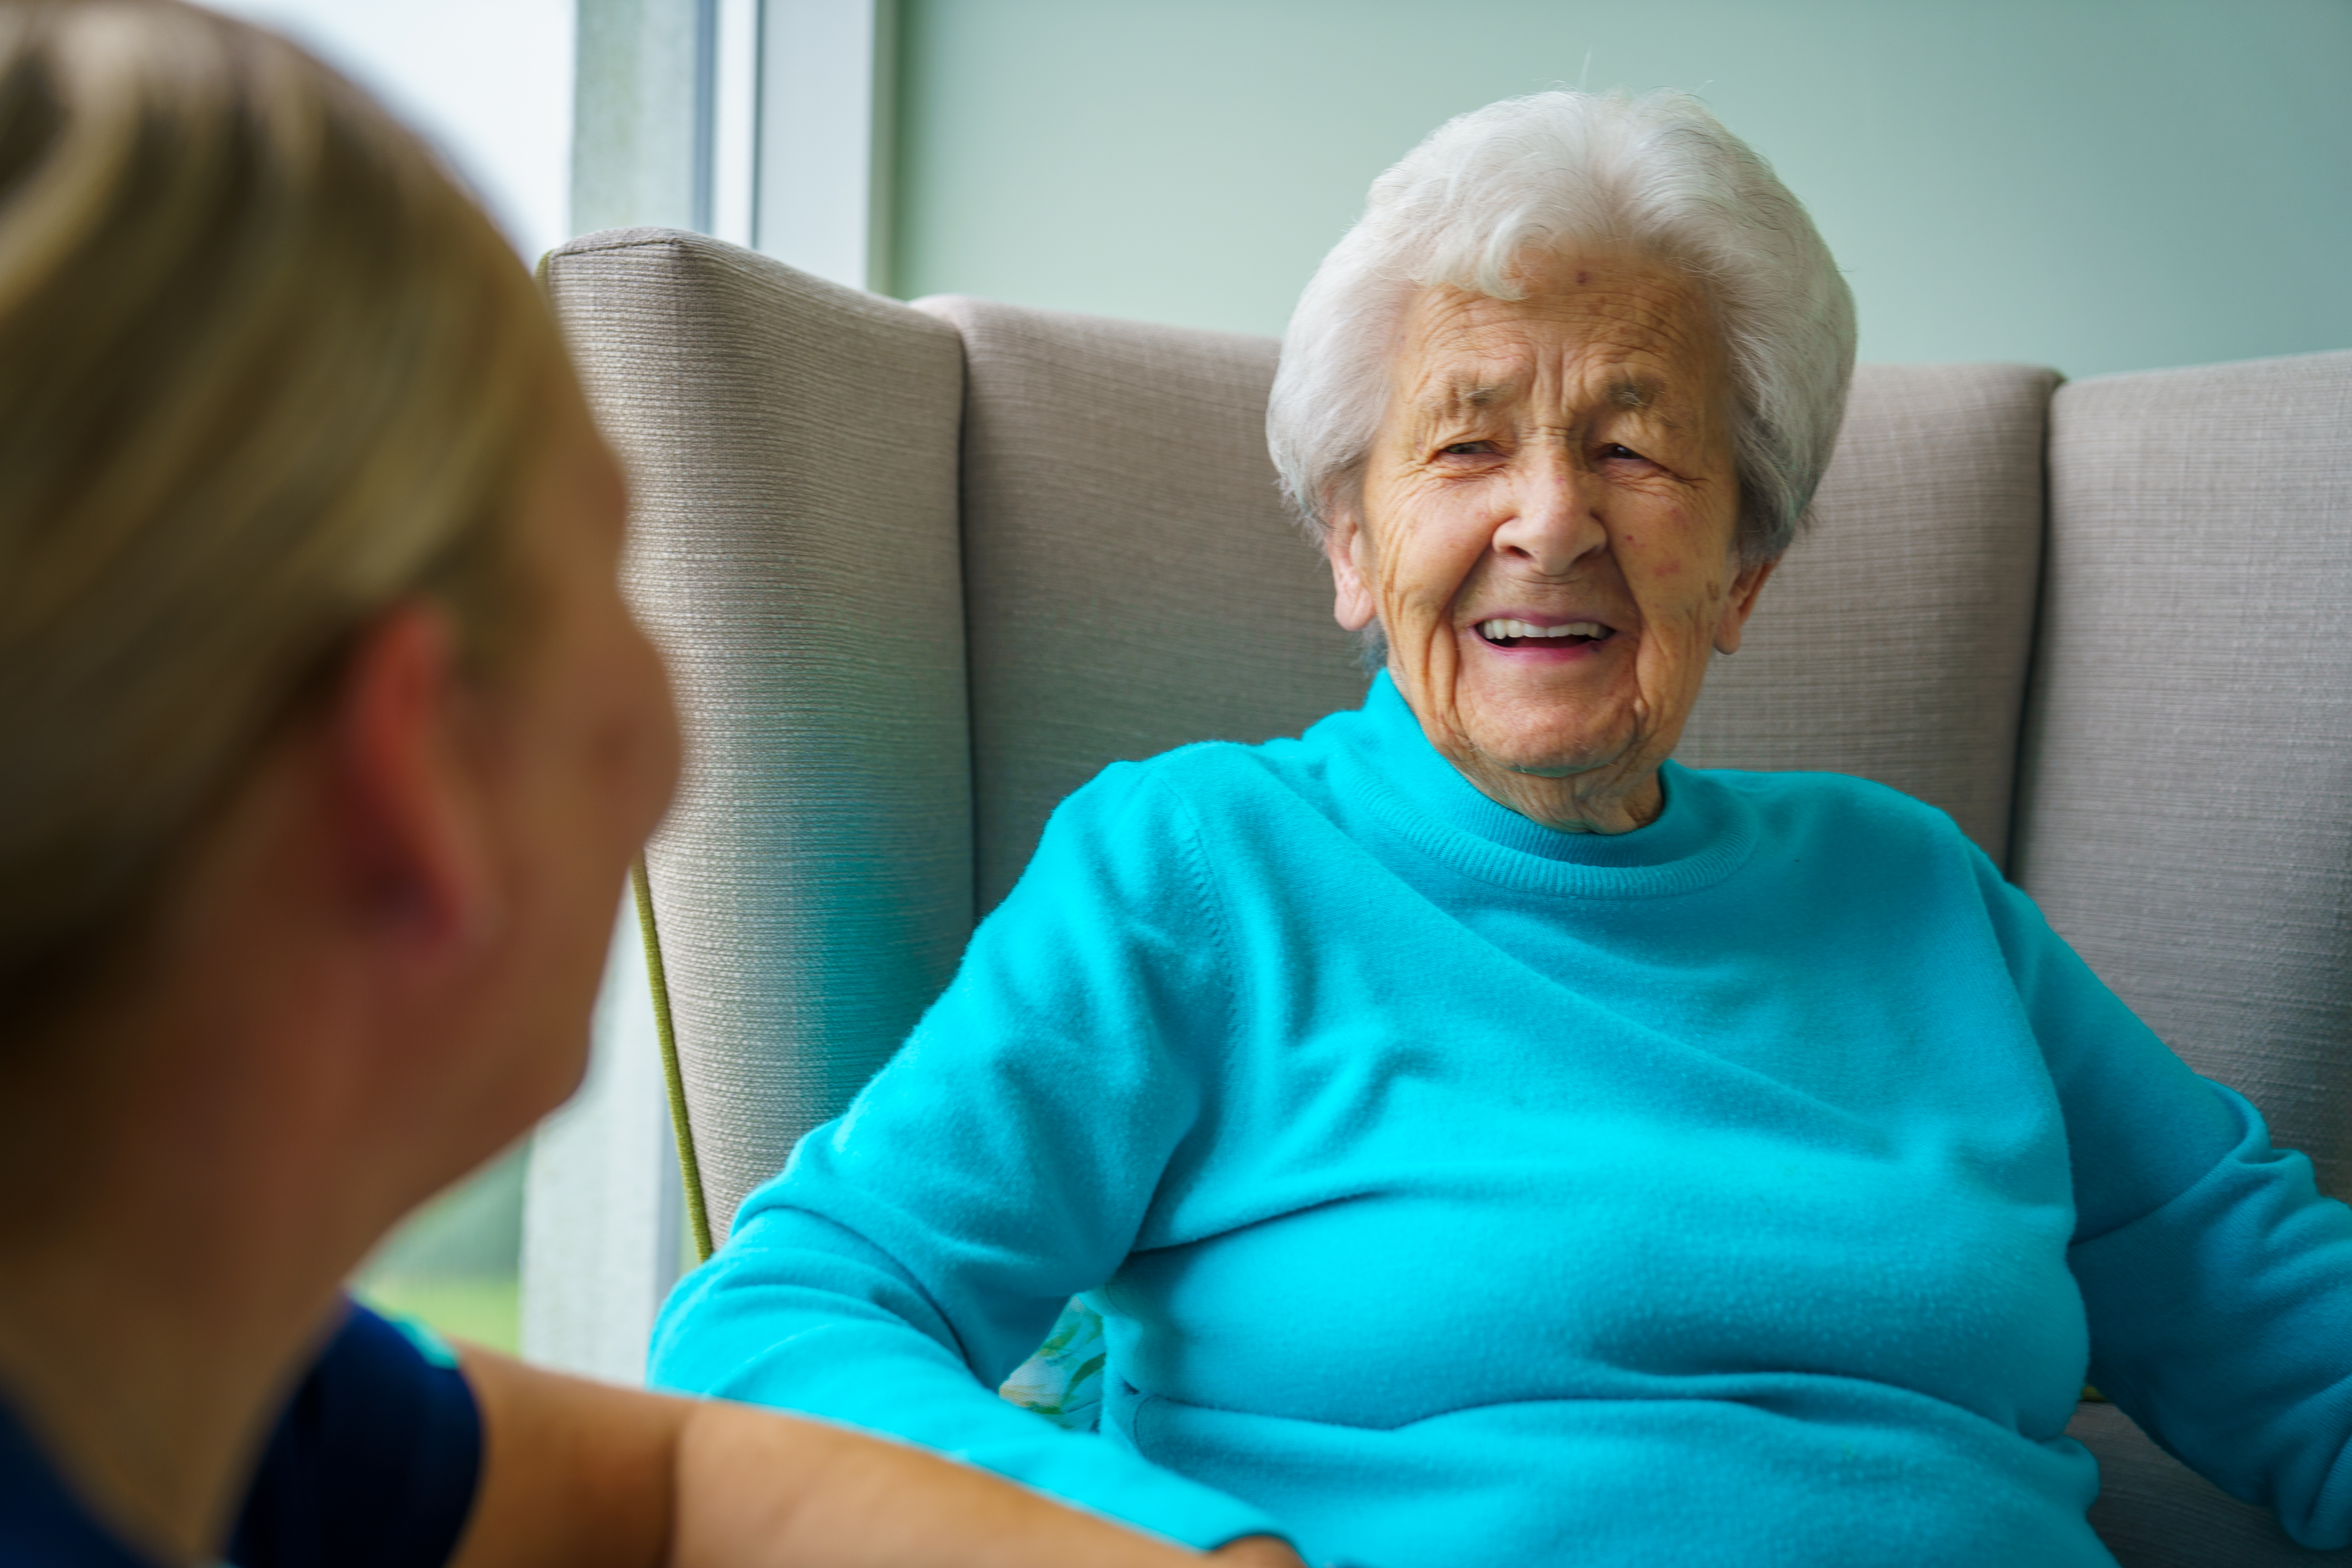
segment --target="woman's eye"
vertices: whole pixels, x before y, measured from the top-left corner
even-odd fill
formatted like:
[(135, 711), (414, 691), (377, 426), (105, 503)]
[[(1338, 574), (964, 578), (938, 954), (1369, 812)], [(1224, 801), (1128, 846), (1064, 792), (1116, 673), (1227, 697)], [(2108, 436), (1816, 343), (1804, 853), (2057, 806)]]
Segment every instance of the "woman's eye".
[(1495, 450), (1493, 442), (1482, 441), (1456, 442), (1441, 448), (1441, 456), (1477, 456), (1489, 455)]
[(1605, 459), (1620, 459), (1646, 460), (1640, 454), (1620, 444), (1611, 443), (1601, 447), (1601, 456)]

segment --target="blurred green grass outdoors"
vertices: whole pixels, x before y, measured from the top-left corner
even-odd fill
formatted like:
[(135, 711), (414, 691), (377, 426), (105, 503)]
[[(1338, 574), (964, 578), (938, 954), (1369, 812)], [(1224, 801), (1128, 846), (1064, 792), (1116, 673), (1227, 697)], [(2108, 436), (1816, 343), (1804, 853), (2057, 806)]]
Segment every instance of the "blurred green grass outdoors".
[(520, 1274), (524, 1175), (530, 1145), (528, 1138), (476, 1174), (426, 1204), (394, 1232), (352, 1278), (352, 1294), (378, 1310), (418, 1320), (446, 1338), (464, 1340), (513, 1355), (520, 1343)]

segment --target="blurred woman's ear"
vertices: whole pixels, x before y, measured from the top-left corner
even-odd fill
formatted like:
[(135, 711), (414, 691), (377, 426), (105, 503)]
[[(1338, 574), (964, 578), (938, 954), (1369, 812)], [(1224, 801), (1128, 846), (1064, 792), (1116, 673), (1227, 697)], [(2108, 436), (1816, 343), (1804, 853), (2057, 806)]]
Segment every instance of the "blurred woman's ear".
[(444, 608), (414, 599), (379, 616), (354, 643), (325, 713), (329, 764), (337, 807), (332, 823), (350, 900), (348, 912), (365, 937), (381, 945), (384, 963), (421, 977), (477, 955), (502, 923), (503, 906), (477, 770), (481, 746), (475, 704), (465, 684), (457, 632)]

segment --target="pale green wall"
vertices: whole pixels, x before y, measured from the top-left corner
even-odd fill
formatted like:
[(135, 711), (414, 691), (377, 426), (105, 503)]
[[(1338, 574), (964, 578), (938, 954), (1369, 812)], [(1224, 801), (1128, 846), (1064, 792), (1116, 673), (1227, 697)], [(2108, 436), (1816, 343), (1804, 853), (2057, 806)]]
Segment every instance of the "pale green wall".
[(2053, 363), (2073, 374), (2352, 346), (2352, 0), (904, 0), (896, 288), (905, 296), (953, 290), (1051, 307), (1236, 330), (1277, 332), (1311, 267), (1354, 215), (1370, 178), (1450, 113), (1553, 84), (1690, 88), (1764, 153), (1813, 211), (1859, 298), (1866, 359), (2011, 359)]

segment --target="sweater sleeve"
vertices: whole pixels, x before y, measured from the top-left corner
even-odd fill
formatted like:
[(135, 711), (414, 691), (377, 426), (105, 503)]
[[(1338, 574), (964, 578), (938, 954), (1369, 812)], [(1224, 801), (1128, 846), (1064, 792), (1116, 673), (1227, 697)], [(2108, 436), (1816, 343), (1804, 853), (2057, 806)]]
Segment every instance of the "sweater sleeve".
[(2260, 1111), (2234, 1091), (2195, 1075), (2097, 979), (2021, 895), (1987, 868), (1989, 904), (2059, 1091), (2074, 1166), (2078, 1224), (2068, 1260), (2084, 1297), (2091, 1335), (2090, 1381), (2166, 1449), (2235, 1497), (2273, 1510), (2289, 1536), (2306, 1546), (2333, 1549), (2352, 1542), (2352, 1211), (2318, 1193), (2305, 1156), (2272, 1148)]
[(650, 1371), (656, 1385), (787, 1408), (927, 1446), (1148, 1531), (1202, 1549), (1277, 1528), (1256, 1509), (1153, 1465), (1112, 1437), (1066, 1431), (998, 1397), (993, 1389), (1036, 1347), (1068, 1296), (1105, 1283), (1129, 1254), (1165, 1169), (1201, 1114), (1206, 1069), (1221, 1057), (1232, 1015), (1222, 931), (1205, 866), (1181, 805), (1143, 769), (1112, 768), (1057, 810), (1019, 885), (976, 931), (955, 980), (844, 1116), (808, 1133), (782, 1174), (745, 1200), (725, 1247), (675, 1291), (656, 1325)]

